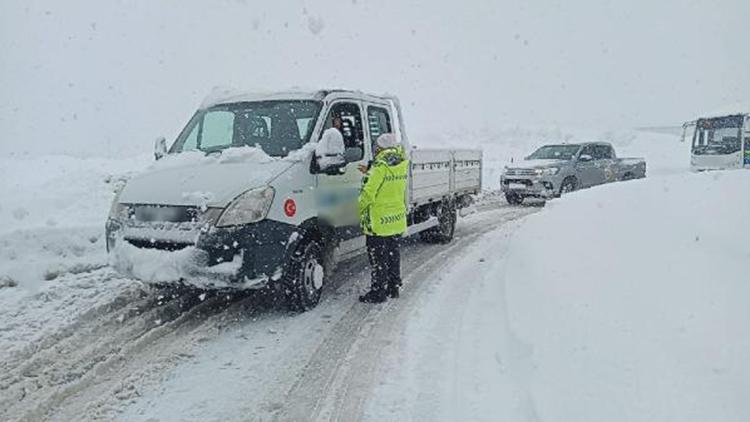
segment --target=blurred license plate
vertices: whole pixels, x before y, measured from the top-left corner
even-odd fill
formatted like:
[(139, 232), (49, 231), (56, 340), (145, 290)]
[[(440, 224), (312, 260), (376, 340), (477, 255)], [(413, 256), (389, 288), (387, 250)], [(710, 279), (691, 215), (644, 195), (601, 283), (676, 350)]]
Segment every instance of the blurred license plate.
[(525, 189), (526, 187), (526, 185), (518, 183), (509, 183), (508, 186), (509, 189)]
[(136, 208), (135, 213), (136, 220), (147, 222), (176, 222), (185, 221), (185, 209), (180, 207), (170, 207), (148, 206), (140, 206)]

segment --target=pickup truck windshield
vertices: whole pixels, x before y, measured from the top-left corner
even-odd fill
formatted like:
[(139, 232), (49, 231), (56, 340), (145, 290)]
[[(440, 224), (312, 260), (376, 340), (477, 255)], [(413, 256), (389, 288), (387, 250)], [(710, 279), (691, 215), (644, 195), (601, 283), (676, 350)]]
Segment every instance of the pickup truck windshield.
[(319, 101), (280, 100), (282, 101), (273, 101), (247, 102), (215, 106), (205, 110), (201, 110), (196, 113), (171, 148), (170, 153), (198, 150), (206, 152), (213, 152), (232, 147), (249, 146), (259, 147), (270, 156), (283, 157), (300, 148), (309, 141), (321, 105)]
[(692, 152), (696, 155), (724, 155), (736, 153), (740, 151), (742, 147), (741, 142), (741, 128), (744, 120), (743, 116), (730, 116), (713, 119), (702, 119), (697, 122), (695, 134), (693, 139)]
[(546, 159), (567, 160), (571, 160), (577, 153), (580, 147), (579, 145), (547, 145), (538, 149), (527, 158), (532, 159)]

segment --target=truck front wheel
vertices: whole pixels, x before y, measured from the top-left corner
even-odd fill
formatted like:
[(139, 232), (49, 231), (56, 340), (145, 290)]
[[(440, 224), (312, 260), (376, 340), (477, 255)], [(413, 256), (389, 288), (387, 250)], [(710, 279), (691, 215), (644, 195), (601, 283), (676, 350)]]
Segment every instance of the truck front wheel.
[(576, 179), (572, 177), (567, 177), (569, 178), (564, 179), (561, 185), (560, 191), (560, 195), (561, 194), (569, 193), (575, 191), (577, 188), (577, 181)]
[(324, 282), (324, 274), (322, 250), (318, 243), (313, 240), (308, 243), (301, 245), (291, 258), (284, 278), (286, 286), (286, 298), (290, 309), (296, 311), (305, 311), (313, 308), (319, 303)]
[(505, 194), (506, 201), (510, 204), (513, 205), (519, 205), (523, 203), (524, 197), (521, 195), (517, 193), (513, 192), (509, 192)]

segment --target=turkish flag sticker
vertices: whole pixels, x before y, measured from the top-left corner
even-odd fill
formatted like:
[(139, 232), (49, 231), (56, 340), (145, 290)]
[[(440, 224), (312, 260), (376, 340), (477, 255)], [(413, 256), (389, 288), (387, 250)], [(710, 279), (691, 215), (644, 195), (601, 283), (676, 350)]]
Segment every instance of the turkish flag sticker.
[(293, 217), (296, 213), (296, 204), (294, 200), (292, 199), (287, 199), (284, 204), (284, 211), (287, 217)]

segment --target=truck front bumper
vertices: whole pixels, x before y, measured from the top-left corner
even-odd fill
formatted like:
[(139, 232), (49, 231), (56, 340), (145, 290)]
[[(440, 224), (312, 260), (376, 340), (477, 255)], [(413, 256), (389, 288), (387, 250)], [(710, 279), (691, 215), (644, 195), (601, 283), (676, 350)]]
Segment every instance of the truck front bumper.
[(123, 224), (119, 221), (109, 220), (106, 225), (107, 248), (110, 253), (113, 266), (120, 272), (146, 282), (165, 283), (178, 281), (203, 287), (220, 288), (259, 288), (281, 278), (289, 253), (288, 248), (292, 234), (297, 231), (296, 226), (270, 220), (226, 228), (189, 227), (171, 225), (167, 228), (154, 223)]
[(559, 192), (559, 182), (555, 178), (540, 176), (536, 177), (518, 176), (507, 176), (503, 175), (500, 180), (501, 184), (501, 190), (505, 193), (514, 193), (526, 197), (552, 198)]

